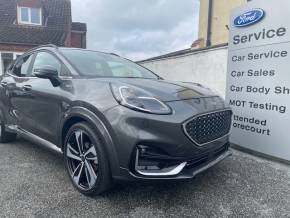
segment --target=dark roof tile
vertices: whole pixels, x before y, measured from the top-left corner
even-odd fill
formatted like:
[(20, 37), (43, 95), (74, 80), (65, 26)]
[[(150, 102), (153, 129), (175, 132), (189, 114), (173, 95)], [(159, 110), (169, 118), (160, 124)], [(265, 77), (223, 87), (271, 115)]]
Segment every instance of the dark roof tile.
[(63, 46), (65, 41), (66, 35), (70, 29), (71, 21), (71, 5), (70, 0), (39, 0), (43, 10), (44, 26), (32, 26), (18, 25), (16, 24), (17, 14), (17, 0), (0, 0), (0, 43), (13, 43), (30, 44), (34, 45), (51, 43), (56, 45)]
[(86, 23), (74, 22), (72, 24), (72, 28), (71, 26), (72, 30), (78, 31), (81, 31), (86, 32), (87, 31), (87, 27)]

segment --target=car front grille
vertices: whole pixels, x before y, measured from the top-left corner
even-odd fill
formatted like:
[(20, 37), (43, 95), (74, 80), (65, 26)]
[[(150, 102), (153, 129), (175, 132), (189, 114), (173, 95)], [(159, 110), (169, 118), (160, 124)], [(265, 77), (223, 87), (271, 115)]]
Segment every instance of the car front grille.
[(232, 112), (231, 110), (222, 110), (224, 111), (219, 111), (200, 115), (195, 117), (188, 121), (183, 125), (184, 130), (186, 134), (193, 142), (199, 146), (201, 146), (211, 142), (219, 139), (229, 134), (231, 126), (231, 122)]

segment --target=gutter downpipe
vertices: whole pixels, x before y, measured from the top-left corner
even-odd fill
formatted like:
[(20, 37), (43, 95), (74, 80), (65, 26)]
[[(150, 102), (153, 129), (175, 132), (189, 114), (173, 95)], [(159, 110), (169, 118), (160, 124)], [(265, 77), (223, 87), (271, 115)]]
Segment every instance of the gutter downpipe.
[(210, 47), (212, 43), (211, 42), (211, 37), (212, 21), (212, 14), (213, 4), (213, 0), (207, 0), (209, 1), (208, 10), (208, 19), (207, 32), (206, 47)]

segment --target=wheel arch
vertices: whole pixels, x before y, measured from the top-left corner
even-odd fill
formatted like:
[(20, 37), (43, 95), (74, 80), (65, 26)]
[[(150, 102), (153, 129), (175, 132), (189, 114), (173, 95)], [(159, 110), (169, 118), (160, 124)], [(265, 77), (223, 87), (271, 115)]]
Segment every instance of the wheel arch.
[(86, 122), (92, 127), (94, 131), (96, 131), (101, 140), (105, 144), (104, 148), (106, 152), (107, 156), (109, 160), (109, 163), (112, 174), (113, 175), (119, 174), (119, 162), (115, 147), (115, 145), (113, 137), (113, 132), (109, 130), (108, 123), (106, 126), (105, 121), (104, 121), (98, 116), (93, 112), (88, 109), (83, 107), (78, 106), (70, 109), (68, 113), (66, 115), (61, 125), (60, 144), (62, 150), (63, 148), (64, 142), (66, 134), (72, 125), (73, 125), (79, 122)]

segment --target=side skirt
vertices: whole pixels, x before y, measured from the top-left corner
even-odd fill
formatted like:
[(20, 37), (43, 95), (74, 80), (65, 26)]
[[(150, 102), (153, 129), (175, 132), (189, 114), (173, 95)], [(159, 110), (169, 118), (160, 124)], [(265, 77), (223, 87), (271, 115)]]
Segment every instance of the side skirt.
[(54, 144), (35, 135), (36, 134), (30, 133), (30, 132), (23, 129), (16, 125), (6, 125), (5, 127), (7, 130), (8, 131), (14, 132), (26, 139), (40, 145), (41, 146), (46, 149), (53, 152), (58, 154), (62, 154), (62, 153), (61, 149)]

